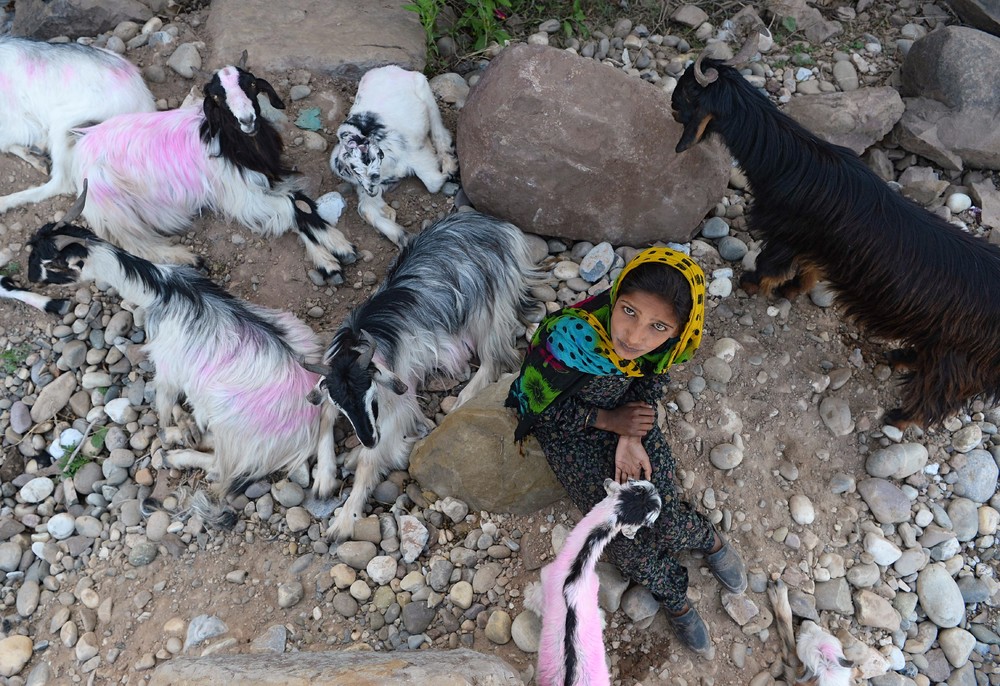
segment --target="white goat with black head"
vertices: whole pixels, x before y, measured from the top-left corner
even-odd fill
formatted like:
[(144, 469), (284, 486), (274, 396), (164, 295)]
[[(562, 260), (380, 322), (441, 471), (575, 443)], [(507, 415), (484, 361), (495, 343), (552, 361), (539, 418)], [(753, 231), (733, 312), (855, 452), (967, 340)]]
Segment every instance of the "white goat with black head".
[(203, 88), (203, 103), (168, 111), (117, 116), (95, 126), (80, 130), (73, 154), (73, 180), (79, 193), (86, 177), (89, 181), (89, 200), (82, 214), (96, 233), (133, 254), (155, 262), (196, 264), (197, 260), (187, 248), (169, 244), (168, 237), (184, 232), (202, 208), (209, 208), (238, 221), (257, 233), (272, 237), (292, 230), (298, 233), (318, 271), (335, 284), (342, 282), (341, 264), (355, 261), (355, 249), (340, 231), (319, 217), (315, 203), (297, 188), (291, 170), (283, 164), (281, 134), (261, 114), (258, 94), (265, 94), (276, 109), (285, 107), (270, 84), (245, 69), (245, 51), (238, 65), (220, 68)]
[(34, 148), (48, 153), (51, 159), (51, 176), (45, 184), (0, 197), (0, 212), (28, 203), (41, 201), (59, 194), (73, 193), (71, 130), (76, 127), (93, 124), (123, 113), (155, 111), (155, 101), (136, 67), (124, 58), (109, 51), (73, 43), (56, 44), (16, 37), (0, 37), (0, 151), (13, 153), (44, 173), (48, 172), (30, 149)]
[[(316, 454), (324, 465), (334, 461), (333, 425), (336, 409), (312, 405), (306, 398), (319, 379), (299, 363), (319, 361), (323, 349), (313, 331), (290, 313), (264, 308), (236, 299), (193, 267), (182, 265), (158, 265), (132, 255), (77, 226), (47, 224), (30, 241), (29, 277), (36, 282), (63, 284), (99, 279), (116, 289), (122, 298), (146, 310), (147, 358), (156, 366), (153, 382), (162, 437), (180, 436), (188, 440), (192, 447), (168, 451), (163, 460), (168, 467), (205, 469), (217, 496), (223, 496), (275, 471), (293, 471)], [(223, 505), (196, 498), (194, 505), (210, 525), (232, 525), (236, 516)], [(172, 419), (174, 408), (182, 394), (192, 409), (192, 415)]]
[(438, 193), (450, 175), (457, 171), (457, 161), (453, 152), (451, 135), (442, 122), (436, 101), (424, 74), (390, 65), (369, 71), (362, 78), (348, 118), (337, 130), (338, 142), (331, 155), (330, 166), (336, 174), (355, 186), (359, 201), (359, 215), (397, 245), (401, 246), (407, 241), (407, 232), (395, 221), (396, 213), (383, 199), (383, 192), (407, 176), (416, 175), (431, 193)]
[[(323, 375), (311, 398), (318, 403), (327, 400), (346, 415), (361, 442), (356, 454), (356, 469), (353, 490), (326, 534), (337, 539), (348, 538), (378, 480), (387, 470), (405, 468), (413, 442), (430, 428), (418, 405), (416, 390), (435, 369), (455, 378), (468, 372), (470, 358), (476, 353), (481, 365), (458, 398), (457, 408), (505, 371), (516, 368), (520, 358), (513, 344), (517, 329), (533, 305), (528, 290), (545, 279), (535, 268), (526, 239), (517, 227), (474, 211), (452, 214), (422, 232), (406, 245), (374, 294), (352, 311), (333, 337), (323, 367), (309, 366)], [(330, 496), (336, 467), (320, 462), (315, 487), (320, 498)]]

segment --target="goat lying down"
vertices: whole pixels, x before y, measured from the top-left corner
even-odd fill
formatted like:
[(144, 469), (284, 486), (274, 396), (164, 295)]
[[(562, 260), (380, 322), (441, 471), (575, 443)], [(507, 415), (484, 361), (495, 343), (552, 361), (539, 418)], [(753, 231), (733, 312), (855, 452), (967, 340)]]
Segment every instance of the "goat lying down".
[(541, 570), (541, 583), (529, 586), (525, 594), (525, 607), (542, 617), (542, 631), (539, 645), (537, 682), (539, 686), (607, 686), (610, 682), (602, 633), (603, 625), (598, 601), (599, 587), (596, 565), (606, 545), (619, 533), (632, 540), (642, 526), (651, 526), (659, 516), (662, 503), (654, 485), (648, 481), (628, 481), (624, 486), (608, 478), (603, 484), (608, 495), (584, 516), (571, 531), (554, 561)]
[(776, 628), (781, 641), (786, 683), (804, 686), (850, 686), (854, 681), (854, 663), (845, 659), (841, 642), (808, 619), (801, 624), (797, 641), (794, 635), (791, 610), (787, 586), (780, 579), (768, 585), (768, 596), (774, 610)]
[(397, 245), (402, 246), (408, 238), (405, 230), (395, 222), (395, 210), (385, 203), (382, 193), (406, 176), (416, 175), (431, 193), (438, 193), (450, 175), (457, 171), (457, 161), (453, 151), (451, 134), (443, 125), (437, 103), (424, 74), (390, 65), (368, 71), (361, 80), (348, 119), (337, 129), (338, 142), (331, 154), (330, 165), (335, 174), (355, 186), (359, 201), (358, 213), (371, 225)]
[[(167, 467), (204, 469), (220, 497), (273, 472), (294, 470), (317, 454), (325, 464), (334, 460), (333, 408), (313, 406), (305, 399), (319, 378), (302, 367), (299, 361), (318, 362), (323, 348), (312, 330), (292, 314), (260, 307), (234, 298), (190, 265), (157, 265), (130, 254), (76, 225), (45, 225), (30, 240), (29, 276), (35, 283), (66, 284), (99, 279), (116, 289), (121, 297), (146, 311), (147, 357), (155, 366), (155, 406), (164, 435), (186, 435), (192, 447), (168, 451), (163, 459)], [(212, 525), (231, 525), (236, 519), (232, 512), (202, 497), (199, 512)], [(183, 394), (194, 413), (173, 422), (172, 411)]]
[(744, 273), (740, 284), (748, 293), (778, 290), (789, 299), (811, 288), (822, 275), (830, 281), (840, 305), (869, 334), (904, 345), (888, 354), (891, 365), (904, 371), (901, 406), (888, 412), (884, 419), (900, 428), (938, 423), (976, 394), (1000, 400), (1000, 248), (962, 230), (891, 189), (849, 149), (824, 142), (779, 110), (731, 65), (757, 51), (752, 39), (734, 60), (722, 62), (701, 57), (683, 73), (672, 95), (674, 118), (685, 127), (676, 148), (679, 153), (715, 133), (726, 143), (746, 174), (754, 193), (747, 227), (764, 242), (754, 271)]
[(246, 52), (238, 65), (220, 68), (204, 87), (202, 104), (163, 112), (121, 115), (79, 131), (73, 151), (73, 182), (81, 193), (85, 177), (89, 182), (89, 200), (82, 214), (96, 233), (134, 255), (156, 262), (195, 264), (197, 259), (185, 247), (169, 244), (168, 237), (184, 232), (202, 208), (210, 208), (268, 237), (291, 231), (297, 232), (318, 271), (333, 283), (342, 283), (341, 264), (355, 261), (355, 249), (341, 232), (318, 216), (316, 204), (296, 187), (292, 171), (283, 165), (281, 135), (261, 114), (257, 94), (265, 93), (275, 108), (285, 107), (269, 82), (244, 69)]
[(110, 51), (74, 43), (58, 44), (8, 36), (0, 38), (0, 89), (3, 105), (0, 109), (0, 151), (13, 153), (44, 173), (48, 173), (42, 164), (28, 149), (35, 148), (47, 152), (51, 159), (51, 176), (45, 184), (0, 197), (0, 213), (27, 203), (39, 202), (59, 194), (73, 193), (71, 130), (76, 127), (98, 123), (118, 114), (155, 111), (155, 101), (136, 67), (124, 58)]
[[(415, 392), (431, 372), (437, 370), (456, 378), (468, 372), (471, 355), (477, 355), (481, 365), (459, 397), (456, 408), (520, 362), (513, 344), (519, 320), (524, 320), (533, 303), (529, 295), (530, 287), (544, 282), (543, 273), (536, 271), (527, 242), (517, 227), (477, 212), (459, 212), (440, 221), (416, 236), (401, 252), (376, 291), (351, 312), (335, 334), (322, 366), (309, 366), (323, 376), (311, 397), (317, 402), (327, 400), (348, 418), (361, 444), (347, 462), (357, 461), (354, 487), (326, 534), (340, 540), (352, 536), (353, 528), (379, 478), (389, 470), (405, 468), (413, 442), (428, 431), (428, 420), (422, 415)], [(336, 472), (334, 463), (323, 464), (321, 455), (315, 487), (320, 498), (330, 496)]]

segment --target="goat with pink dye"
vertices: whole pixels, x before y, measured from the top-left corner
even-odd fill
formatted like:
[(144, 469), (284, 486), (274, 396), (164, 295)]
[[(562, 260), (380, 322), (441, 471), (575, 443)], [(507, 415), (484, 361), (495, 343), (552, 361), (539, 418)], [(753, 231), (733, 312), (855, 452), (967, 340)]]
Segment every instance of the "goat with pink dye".
[(299, 178), (283, 161), (283, 141), (275, 126), (262, 117), (258, 95), (265, 95), (273, 107), (281, 109), (285, 106), (269, 82), (244, 69), (246, 52), (238, 65), (220, 68), (203, 88), (203, 101), (171, 111), (121, 115), (77, 132), (80, 137), (73, 149), (72, 178), (78, 193), (87, 179), (91, 197), (82, 214), (96, 233), (134, 255), (159, 263), (197, 264), (197, 258), (186, 247), (170, 244), (169, 237), (183, 233), (203, 209), (210, 209), (270, 238), (294, 230), (299, 236), (318, 272), (331, 284), (343, 283), (342, 265), (356, 261), (355, 248), (334, 225), (344, 205), (339, 197), (330, 205), (332, 214), (321, 218), (316, 203), (302, 192)]
[[(330, 465), (335, 459), (333, 424), (337, 412), (330, 406), (315, 407), (305, 399), (320, 377), (302, 367), (301, 362), (319, 362), (323, 348), (312, 330), (292, 314), (239, 301), (191, 266), (154, 264), (122, 250), (78, 226), (48, 224), (30, 240), (29, 278), (37, 283), (66, 284), (99, 279), (116, 289), (124, 300), (145, 311), (146, 357), (156, 366), (153, 381), (163, 444), (188, 443), (188, 447), (164, 452), (163, 466), (204, 469), (217, 496), (223, 496), (276, 471), (293, 471), (315, 457)], [(200, 493), (190, 504), (210, 525), (229, 526), (235, 523), (235, 513)], [(183, 394), (191, 410), (190, 415), (177, 404)]]
[(51, 175), (45, 184), (0, 197), (0, 213), (19, 206), (75, 191), (72, 174), (72, 130), (76, 127), (101, 122), (118, 114), (155, 111), (155, 102), (138, 69), (126, 59), (110, 51), (74, 43), (48, 43), (27, 38), (0, 36), (0, 151), (17, 155), (43, 174), (50, 174), (36, 153), (48, 153), (51, 160)]
[(541, 570), (541, 585), (535, 584), (526, 591), (525, 606), (542, 616), (542, 629), (538, 655), (538, 686), (607, 686), (610, 682), (602, 633), (603, 621), (598, 603), (599, 582), (595, 567), (605, 546), (619, 533), (632, 540), (641, 527), (651, 525), (659, 515), (662, 500), (650, 481), (629, 481), (623, 486), (608, 478), (604, 483), (607, 494), (571, 531), (554, 561)]

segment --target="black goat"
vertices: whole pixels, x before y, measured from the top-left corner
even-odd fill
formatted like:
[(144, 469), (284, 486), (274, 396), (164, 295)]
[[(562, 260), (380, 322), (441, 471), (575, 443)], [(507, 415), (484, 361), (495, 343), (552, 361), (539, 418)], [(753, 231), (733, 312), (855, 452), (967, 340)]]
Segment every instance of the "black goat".
[(739, 162), (755, 195), (747, 227), (764, 240), (755, 271), (744, 273), (740, 284), (749, 294), (776, 290), (790, 299), (811, 288), (820, 277), (828, 279), (846, 313), (871, 334), (904, 344), (886, 355), (895, 369), (905, 369), (901, 407), (888, 411), (886, 421), (900, 427), (938, 423), (976, 394), (995, 401), (1000, 395), (1000, 248), (979, 240), (887, 187), (851, 150), (821, 140), (781, 112), (728, 63), (700, 58), (684, 72), (671, 98), (675, 119), (685, 127), (675, 150), (682, 152), (712, 133), (719, 135)]

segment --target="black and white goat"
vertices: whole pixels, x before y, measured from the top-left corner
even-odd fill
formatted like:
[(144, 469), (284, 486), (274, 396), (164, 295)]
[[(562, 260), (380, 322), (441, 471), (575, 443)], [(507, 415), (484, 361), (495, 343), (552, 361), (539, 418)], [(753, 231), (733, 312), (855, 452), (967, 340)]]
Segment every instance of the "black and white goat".
[(0, 197), (0, 213), (16, 206), (74, 192), (71, 157), (73, 143), (70, 131), (76, 127), (98, 123), (118, 114), (155, 111), (155, 101), (136, 67), (121, 56), (105, 50), (73, 43), (57, 44), (10, 36), (0, 39), (0, 151), (13, 153), (44, 173), (49, 173), (29, 149), (34, 148), (47, 152), (51, 159), (51, 176), (45, 184)]
[(348, 118), (337, 130), (338, 142), (330, 158), (331, 169), (339, 176), (355, 186), (359, 201), (359, 215), (397, 245), (402, 246), (407, 238), (406, 232), (395, 220), (396, 212), (383, 200), (383, 192), (406, 176), (416, 175), (431, 193), (438, 193), (450, 175), (457, 171), (457, 161), (452, 148), (452, 137), (442, 122), (436, 101), (425, 75), (390, 65), (368, 71), (362, 78)]
[(608, 686), (610, 682), (603, 639), (603, 623), (599, 606), (599, 579), (595, 568), (603, 550), (618, 533), (632, 540), (640, 528), (652, 525), (658, 517), (662, 506), (661, 498), (652, 482), (629, 480), (624, 486), (607, 478), (603, 484), (608, 496), (593, 507), (571, 531), (554, 561), (542, 568), (540, 584), (533, 584), (526, 589), (524, 606), (542, 617), (542, 631), (539, 645), (537, 683), (541, 686)]
[[(323, 374), (312, 400), (328, 400), (347, 416), (359, 439), (354, 486), (345, 505), (326, 533), (337, 539), (348, 538), (378, 480), (387, 470), (405, 468), (413, 442), (429, 428), (417, 402), (416, 389), (435, 369), (456, 378), (468, 372), (471, 355), (477, 354), (481, 365), (457, 400), (459, 406), (520, 361), (513, 343), (519, 320), (524, 320), (533, 303), (528, 290), (545, 279), (535, 268), (526, 239), (516, 226), (476, 212), (462, 212), (448, 216), (420, 233), (405, 246), (375, 293), (351, 312), (334, 336), (323, 367), (309, 367)], [(334, 465), (319, 464), (316, 488), (319, 497), (329, 496), (333, 487)]]
[(276, 236), (291, 230), (298, 233), (318, 271), (335, 283), (342, 282), (341, 264), (355, 261), (355, 249), (339, 230), (318, 216), (316, 204), (296, 187), (292, 173), (282, 160), (283, 143), (276, 127), (261, 116), (258, 94), (266, 94), (274, 108), (284, 107), (270, 83), (245, 70), (245, 51), (238, 65), (220, 68), (204, 87), (202, 104), (161, 112), (120, 115), (95, 126), (79, 130), (73, 153), (73, 180), (79, 193), (85, 178), (89, 181), (89, 200), (82, 214), (96, 233), (131, 253), (152, 261), (194, 264), (197, 258), (186, 248), (169, 244), (168, 237), (184, 232), (202, 208), (210, 208), (266, 236)]
[[(275, 471), (292, 471), (317, 454), (322, 464), (332, 464), (335, 450), (333, 432), (336, 409), (312, 405), (306, 398), (319, 379), (299, 363), (319, 361), (323, 349), (315, 333), (292, 314), (264, 308), (236, 299), (194, 268), (186, 265), (158, 265), (132, 255), (77, 226), (47, 224), (30, 241), (29, 277), (36, 282), (63, 284), (99, 279), (116, 289), (122, 298), (146, 310), (146, 355), (155, 366), (156, 409), (162, 429), (188, 437), (193, 447), (168, 451), (163, 462), (169, 467), (205, 469), (219, 497)], [(235, 520), (231, 511), (205, 503), (200, 511), (210, 524), (230, 524)], [(171, 414), (181, 395), (185, 396), (194, 416), (181, 416), (174, 425)]]

